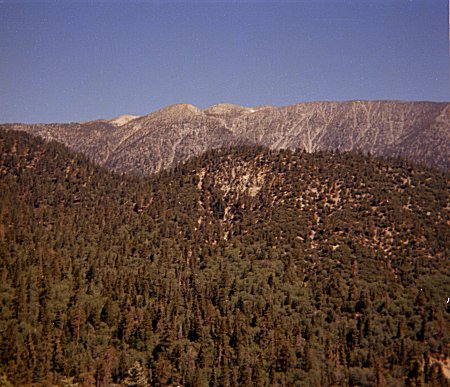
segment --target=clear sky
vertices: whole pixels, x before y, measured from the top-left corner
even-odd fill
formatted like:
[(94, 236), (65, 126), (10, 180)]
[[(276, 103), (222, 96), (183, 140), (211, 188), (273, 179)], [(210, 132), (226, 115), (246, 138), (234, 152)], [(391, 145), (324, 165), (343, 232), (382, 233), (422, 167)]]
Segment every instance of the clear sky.
[(63, 122), (115, 117), (125, 113), (143, 115), (174, 103), (190, 103), (202, 108), (218, 103), (229, 102), (248, 106), (267, 104), (280, 106), (305, 101), (365, 99), (387, 99), (449, 101), (449, 79), (448, 0), (309, 0), (287, 1), (73, 1), (66, 0), (42, 1), (0, 0), (0, 122)]

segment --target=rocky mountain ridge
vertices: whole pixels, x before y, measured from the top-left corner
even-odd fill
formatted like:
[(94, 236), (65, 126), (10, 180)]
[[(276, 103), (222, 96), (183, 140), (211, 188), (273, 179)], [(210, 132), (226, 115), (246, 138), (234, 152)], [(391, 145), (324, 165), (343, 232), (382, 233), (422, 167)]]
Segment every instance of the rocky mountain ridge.
[(274, 150), (285, 149), (302, 149), (309, 153), (323, 150), (346, 151), (360, 151), (386, 157), (401, 157), (420, 164), (447, 169), (450, 165), (450, 125), (449, 102), (348, 101), (344, 102), (306, 102), (284, 107), (263, 106), (247, 107), (230, 104), (218, 104), (203, 110), (188, 104), (172, 105), (144, 116), (125, 115), (109, 121), (101, 120), (82, 123), (58, 124), (5, 124), (0, 127), (24, 131), (40, 136), (47, 140), (55, 140), (64, 144), (73, 150), (83, 153), (96, 162), (117, 172), (138, 175), (147, 175), (161, 170), (211, 149), (222, 148), (244, 144), (261, 145)]

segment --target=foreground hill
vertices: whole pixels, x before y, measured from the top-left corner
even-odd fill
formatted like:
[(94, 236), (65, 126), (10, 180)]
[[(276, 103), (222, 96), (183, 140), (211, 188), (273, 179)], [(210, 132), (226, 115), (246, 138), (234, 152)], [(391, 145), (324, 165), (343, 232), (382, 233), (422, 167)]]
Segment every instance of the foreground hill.
[(440, 365), (449, 357), (449, 310), (446, 302), (450, 292), (448, 174), (352, 154), (308, 153), (240, 147), (222, 151), (213, 151), (146, 180), (118, 177), (74, 154), (57, 143), (47, 143), (23, 133), (0, 131), (0, 291), (1, 301), (0, 330), (2, 383), (42, 383), (92, 385), (131, 384), (137, 378), (156, 386), (172, 384), (188, 386), (229, 385), (299, 385), (310, 386), (345, 385), (357, 386), (448, 385)]
[(202, 111), (191, 105), (174, 105), (142, 117), (124, 116), (108, 121), (102, 120), (85, 123), (28, 125), (20, 124), (2, 125), (6, 129), (23, 130), (50, 140), (54, 139), (68, 146), (73, 150), (82, 152), (92, 160), (118, 172), (136, 175), (149, 175), (212, 149), (246, 144), (261, 145), (274, 149), (300, 149), (312, 153), (320, 150), (359, 151), (385, 157), (401, 157), (420, 164), (448, 169), (450, 165), (450, 116), (448, 103), (383, 101), (351, 101), (347, 102), (311, 102), (278, 108), (267, 106), (250, 108), (229, 104), (216, 105)]

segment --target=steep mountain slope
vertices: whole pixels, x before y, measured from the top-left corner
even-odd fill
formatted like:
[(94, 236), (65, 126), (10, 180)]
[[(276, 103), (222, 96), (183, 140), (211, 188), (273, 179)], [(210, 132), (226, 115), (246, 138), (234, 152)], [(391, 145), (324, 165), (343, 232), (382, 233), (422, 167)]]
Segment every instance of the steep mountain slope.
[(123, 384), (131, 369), (147, 379), (150, 385), (218, 386), (239, 385), (371, 386), (376, 385), (448, 385), (440, 366), (449, 356), (449, 308), (446, 302), (450, 290), (448, 173), (410, 167), (401, 162), (390, 163), (362, 155), (279, 151), (243, 146), (223, 151), (211, 151), (176, 168), (142, 180), (109, 173), (56, 143), (47, 143), (23, 133), (0, 131), (0, 345), (0, 375), (20, 386), (28, 383), (98, 385)]
[(25, 131), (34, 135), (39, 136), (48, 141), (56, 141), (66, 145), (71, 149), (77, 152), (82, 152), (95, 162), (99, 164), (103, 164), (107, 161), (115, 147), (113, 140), (115, 132), (119, 130), (119, 127), (104, 120), (81, 123), (74, 123), (60, 124), (56, 123), (50, 124), (34, 124), (30, 125), (16, 124), (0, 125), (0, 129), (15, 130)]
[(313, 102), (278, 108), (267, 106), (249, 108), (230, 104), (216, 105), (202, 111), (191, 105), (174, 105), (143, 117), (128, 116), (109, 121), (102, 120), (80, 124), (23, 125), (1, 125), (6, 129), (22, 130), (64, 143), (73, 150), (83, 152), (93, 160), (116, 171), (138, 175), (148, 175), (209, 150), (239, 144), (250, 144), (263, 145), (273, 149), (302, 149), (312, 153), (321, 150), (336, 150), (341, 151), (358, 150), (380, 156), (401, 157), (421, 164), (449, 169), (450, 163), (450, 116), (448, 103), (381, 101), (351, 101), (347, 102)]
[(241, 141), (229, 131), (223, 123), (219, 120), (208, 117), (195, 107), (191, 105), (174, 105), (147, 116), (136, 119), (123, 126), (116, 132), (120, 134), (120, 141), (114, 142), (117, 144), (113, 154), (104, 165), (122, 173), (144, 174), (144, 175), (159, 171), (179, 162), (184, 161), (193, 156), (201, 154), (211, 149), (220, 148), (239, 144)]
[[(242, 136), (256, 143), (275, 149), (289, 148), (294, 149), (303, 149), (309, 152), (320, 150), (337, 150), (341, 151), (360, 150), (376, 155), (389, 156), (398, 155), (419, 162), (449, 167), (450, 135), (450, 117), (448, 104), (443, 104), (420, 102), (412, 103), (392, 101), (352, 101), (350, 102), (323, 102), (303, 103), (288, 107), (261, 111), (234, 121), (232, 128)], [(431, 152), (436, 152), (433, 161), (429, 156)], [(423, 146), (411, 146), (422, 141)], [(435, 144), (438, 149), (430, 145)]]

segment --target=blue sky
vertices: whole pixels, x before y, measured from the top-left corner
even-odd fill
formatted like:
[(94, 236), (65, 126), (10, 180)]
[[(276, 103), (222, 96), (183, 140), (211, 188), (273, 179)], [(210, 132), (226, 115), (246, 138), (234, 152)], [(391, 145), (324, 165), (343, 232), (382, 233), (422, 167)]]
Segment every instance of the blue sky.
[(0, 0), (0, 122), (63, 122), (110, 118), (126, 113), (142, 115), (174, 103), (190, 103), (202, 108), (218, 103), (229, 102), (248, 106), (267, 104), (280, 106), (305, 101), (365, 99), (387, 99), (449, 101), (449, 79), (448, 4), (446, 0), (370, 0), (226, 1), (19, 1)]

